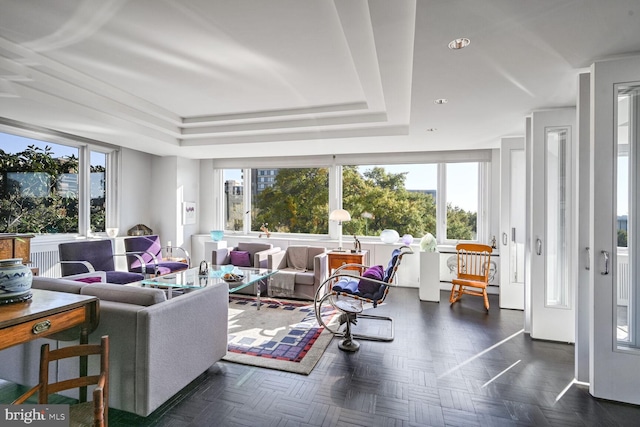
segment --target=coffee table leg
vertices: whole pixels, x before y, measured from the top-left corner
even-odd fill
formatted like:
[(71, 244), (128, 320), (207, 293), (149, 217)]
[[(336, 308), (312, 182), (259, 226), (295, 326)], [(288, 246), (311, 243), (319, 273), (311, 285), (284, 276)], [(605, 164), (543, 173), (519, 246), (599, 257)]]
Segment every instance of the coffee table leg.
[(257, 295), (257, 310), (260, 310), (261, 302), (260, 298), (261, 294), (261, 284), (259, 280), (257, 283), (256, 281)]

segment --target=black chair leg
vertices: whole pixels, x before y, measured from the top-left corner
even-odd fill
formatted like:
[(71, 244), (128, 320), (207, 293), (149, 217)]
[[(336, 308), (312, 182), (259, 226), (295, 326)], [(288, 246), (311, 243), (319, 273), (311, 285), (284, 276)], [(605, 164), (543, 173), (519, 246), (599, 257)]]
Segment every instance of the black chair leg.
[(346, 323), (344, 335), (343, 339), (339, 341), (338, 346), (341, 350), (354, 352), (358, 350), (360, 346), (358, 342), (354, 340), (351, 331), (351, 323), (356, 324), (356, 313), (343, 312), (346, 317)]

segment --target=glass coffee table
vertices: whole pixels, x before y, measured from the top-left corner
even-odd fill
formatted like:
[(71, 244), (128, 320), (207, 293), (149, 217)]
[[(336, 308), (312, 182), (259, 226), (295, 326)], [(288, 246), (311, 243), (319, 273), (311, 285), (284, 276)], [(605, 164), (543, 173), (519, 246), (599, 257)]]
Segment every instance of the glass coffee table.
[[(174, 290), (179, 291), (183, 291), (199, 289), (214, 284), (222, 282), (227, 283), (229, 287), (229, 293), (233, 293), (265, 280), (267, 281), (279, 271), (262, 268), (240, 267), (227, 266), (208, 265), (208, 271), (204, 274), (200, 274), (200, 268), (193, 268), (173, 273), (146, 279), (131, 285), (145, 287), (153, 287), (167, 290), (167, 297), (171, 298)], [(261, 286), (256, 286), (257, 309), (260, 309)]]

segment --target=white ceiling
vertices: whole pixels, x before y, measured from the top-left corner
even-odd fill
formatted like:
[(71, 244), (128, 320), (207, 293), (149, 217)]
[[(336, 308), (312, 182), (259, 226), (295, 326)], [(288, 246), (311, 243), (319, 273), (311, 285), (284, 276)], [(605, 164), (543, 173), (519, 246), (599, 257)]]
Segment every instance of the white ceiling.
[[(0, 117), (157, 154), (199, 158), (234, 158), (238, 157), (453, 150), (498, 147), (501, 137), (524, 134), (524, 117), (534, 110), (576, 105), (577, 75), (597, 60), (640, 53), (640, 0), (306, 0), (0, 0)], [(446, 46), (457, 37), (469, 37), (471, 46), (457, 52)], [(448, 98), (448, 104), (435, 105), (436, 98)]]

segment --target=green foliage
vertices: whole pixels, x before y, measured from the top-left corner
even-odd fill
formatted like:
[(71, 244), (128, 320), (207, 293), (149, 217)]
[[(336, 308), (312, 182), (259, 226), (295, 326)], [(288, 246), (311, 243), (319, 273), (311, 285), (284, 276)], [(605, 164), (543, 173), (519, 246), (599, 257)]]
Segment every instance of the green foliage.
[[(436, 235), (436, 205), (432, 194), (408, 191), (405, 187), (406, 173), (388, 173), (384, 168), (376, 167), (361, 174), (356, 166), (343, 166), (343, 206), (351, 215), (351, 221), (343, 223), (343, 234), (350, 234), (376, 236), (383, 230), (388, 228), (397, 230), (401, 234), (410, 234), (416, 237), (421, 237), (428, 232)], [(324, 168), (310, 169), (280, 169), (276, 177), (275, 184), (258, 195), (255, 201), (253, 224), (268, 223), (271, 231), (299, 233), (324, 234), (328, 231), (328, 170)], [(474, 239), (476, 234), (476, 213), (466, 212), (456, 207), (448, 206), (449, 238), (458, 239)], [(363, 217), (369, 213), (370, 218)]]
[[(24, 151), (14, 154), (6, 153), (0, 149), (0, 226), (0, 232), (61, 233), (78, 232), (78, 195), (58, 191), (63, 174), (78, 174), (78, 159), (74, 156), (59, 158), (54, 158), (51, 147), (47, 146), (43, 149), (30, 144)], [(92, 228), (104, 230), (104, 199), (101, 206), (92, 206)], [(10, 178), (10, 173), (18, 173), (19, 181)], [(93, 169), (97, 172), (104, 172), (104, 167), (99, 166)]]
[(253, 224), (268, 223), (270, 231), (297, 233), (326, 233), (328, 226), (327, 202), (328, 198), (328, 170), (324, 168), (305, 168), (303, 169), (280, 169), (276, 177), (274, 186), (266, 189), (258, 195), (255, 205)]
[(620, 247), (627, 247), (628, 245), (628, 240), (627, 242), (628, 235), (626, 230), (618, 229), (617, 232), (617, 246)]
[(447, 238), (454, 240), (473, 240), (477, 235), (476, 225), (477, 223), (477, 214), (472, 212), (467, 212), (456, 206), (452, 208), (451, 204), (447, 204)]

